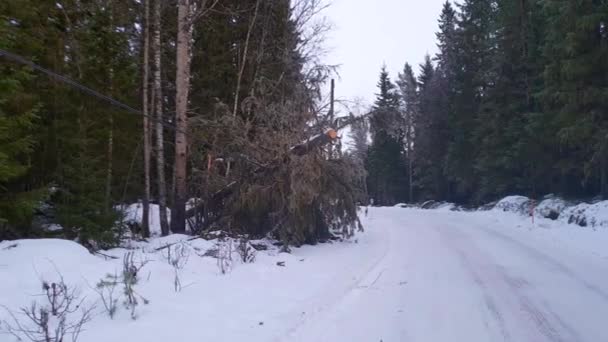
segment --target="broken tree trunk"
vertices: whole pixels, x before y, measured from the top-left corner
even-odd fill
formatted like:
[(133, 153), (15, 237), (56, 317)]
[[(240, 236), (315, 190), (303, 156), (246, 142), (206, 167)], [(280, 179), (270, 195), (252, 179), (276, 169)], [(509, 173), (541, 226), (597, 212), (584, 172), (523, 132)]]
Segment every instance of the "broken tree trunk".
[(291, 153), (296, 155), (301, 156), (306, 154), (313, 150), (325, 145), (329, 144), (337, 139), (337, 133), (334, 129), (330, 129), (322, 134), (320, 134), (309, 139), (305, 142), (301, 144), (295, 146), (291, 148)]

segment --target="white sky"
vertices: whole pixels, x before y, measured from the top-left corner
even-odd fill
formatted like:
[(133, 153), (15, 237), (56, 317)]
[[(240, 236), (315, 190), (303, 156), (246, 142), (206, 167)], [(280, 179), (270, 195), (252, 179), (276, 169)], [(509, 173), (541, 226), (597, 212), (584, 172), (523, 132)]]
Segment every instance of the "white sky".
[(369, 105), (373, 102), (380, 69), (385, 63), (390, 73), (391, 80), (396, 81), (397, 73), (402, 70), (406, 61), (413, 65), (416, 72), (426, 53), (433, 55), (437, 52), (435, 34), (439, 28), (437, 23), (444, 0), (330, 0), (332, 5), (323, 12), (334, 26), (328, 37), (326, 45), (330, 52), (325, 59), (328, 64), (339, 64), (340, 79), (336, 80), (336, 98), (351, 100), (361, 96)]

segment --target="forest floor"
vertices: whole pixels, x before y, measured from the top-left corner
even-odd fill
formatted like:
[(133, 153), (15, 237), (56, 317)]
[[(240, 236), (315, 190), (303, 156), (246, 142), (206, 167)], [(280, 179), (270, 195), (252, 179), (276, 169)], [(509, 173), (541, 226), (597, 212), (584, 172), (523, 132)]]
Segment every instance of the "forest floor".
[[(267, 241), (256, 241), (269, 247), (256, 253), (255, 263), (243, 263), (236, 252), (221, 265), (218, 259), (203, 255), (217, 247), (217, 241), (196, 240), (186, 241), (188, 237), (176, 235), (144, 242), (133, 242), (130, 249), (121, 248), (94, 255), (73, 242), (58, 240), (25, 240), (0, 242), (0, 322), (0, 332), (17, 326), (10, 313), (26, 328), (29, 324), (19, 307), (29, 307), (33, 301), (44, 304), (41, 281), (58, 282), (60, 273), (65, 283), (79, 289), (78, 296), (85, 298), (81, 309), (97, 304), (78, 341), (90, 342), (113, 341), (151, 342), (182, 341), (439, 341), (532, 341), (608, 341), (608, 247), (608, 229), (593, 230), (542, 219), (532, 223), (530, 219), (496, 211), (474, 213), (396, 208), (372, 208), (362, 220), (367, 230), (350, 241), (293, 248), (291, 254), (282, 253)], [(123, 305), (123, 288), (118, 284), (113, 296), (118, 297), (116, 315), (111, 319), (105, 312), (94, 287), (104, 276), (122, 273), (124, 254), (133, 252), (135, 267), (142, 266), (134, 289), (150, 303), (135, 307), (135, 320)], [(0, 333), (0, 341), (13, 342), (11, 335)], [(168, 249), (155, 250), (175, 241), (169, 257)], [(80, 310), (67, 317), (68, 321), (78, 319)], [(177, 255), (177, 268), (169, 262)], [(176, 274), (182, 287), (176, 291)], [(221, 248), (220, 255), (231, 255)]]

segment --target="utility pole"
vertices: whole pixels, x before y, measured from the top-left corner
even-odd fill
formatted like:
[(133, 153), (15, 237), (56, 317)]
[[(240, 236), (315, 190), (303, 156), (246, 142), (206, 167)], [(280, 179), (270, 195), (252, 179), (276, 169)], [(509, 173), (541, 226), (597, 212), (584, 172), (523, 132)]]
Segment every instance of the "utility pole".
[[(335, 99), (335, 80), (331, 78), (330, 89), (330, 103), (329, 116), (330, 126), (332, 126), (332, 128), (336, 128), (334, 127), (333, 127), (335, 119), (335, 109), (334, 105)], [(330, 144), (328, 148), (329, 154), (328, 152), (330, 160), (333, 156), (333, 145)]]
[(333, 79), (331, 79), (330, 98), (330, 118), (332, 125), (333, 123), (335, 114), (334, 111), (335, 90), (335, 80)]

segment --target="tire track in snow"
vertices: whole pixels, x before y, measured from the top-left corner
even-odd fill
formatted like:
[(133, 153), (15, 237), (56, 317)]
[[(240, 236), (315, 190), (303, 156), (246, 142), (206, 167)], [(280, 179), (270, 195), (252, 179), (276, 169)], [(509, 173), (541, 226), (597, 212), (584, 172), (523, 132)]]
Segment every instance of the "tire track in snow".
[[(272, 340), (276, 342), (289, 341), (294, 341), (300, 330), (316, 321), (322, 321), (329, 310), (334, 308), (348, 296), (358, 289), (368, 288), (364, 284), (370, 277), (373, 273), (379, 273), (373, 278), (378, 279), (386, 269), (375, 272), (374, 271), (378, 269), (380, 264), (385, 260), (390, 251), (391, 243), (391, 237), (384, 234), (381, 235), (383, 242), (382, 254), (368, 267), (361, 273), (357, 274), (354, 278), (354, 280), (347, 283), (346, 287), (337, 288), (328, 295), (332, 299), (321, 304), (313, 304), (313, 309), (306, 311), (302, 310), (305, 314), (297, 323), (292, 326), (285, 332)], [(325, 292), (320, 298), (325, 298), (328, 296)], [(320, 324), (328, 324), (326, 321)]]
[[(539, 308), (529, 297), (522, 293), (522, 289), (531, 286), (525, 279), (510, 276), (505, 268), (496, 264), (489, 255), (482, 252), (468, 235), (460, 231), (457, 232), (453, 229), (440, 229), (441, 234), (446, 236), (445, 244), (455, 251), (467, 271), (481, 290), (486, 307), (492, 317), (502, 336), (504, 341), (510, 341), (511, 337), (506, 326), (504, 315), (498, 308), (497, 304), (492, 295), (493, 290), (513, 298), (502, 298), (505, 305), (513, 302), (517, 303), (517, 308), (510, 307), (508, 311), (514, 318), (521, 318), (517, 313), (518, 309), (528, 317), (536, 331), (547, 341), (554, 342), (580, 341), (578, 334), (553, 312)], [(477, 260), (487, 260), (487, 265), (480, 264)], [(555, 325), (552, 321), (558, 322), (559, 330)], [(503, 288), (506, 287), (506, 291), (499, 291)], [(565, 339), (564, 334), (570, 337)], [(519, 324), (525, 323), (520, 320)]]
[(541, 261), (557, 271), (565, 275), (571, 279), (579, 283), (595, 294), (603, 299), (603, 300), (608, 302), (608, 293), (596, 286), (583, 279), (568, 267), (539, 251), (529, 247), (508, 236), (492, 230), (483, 228), (484, 229), (479, 229), (488, 235), (506, 242), (511, 246), (513, 246), (527, 255), (531, 258)]
[[(572, 327), (566, 324), (564, 320), (552, 311), (546, 301), (541, 301), (540, 305), (543, 309), (539, 309), (539, 306), (534, 304), (530, 297), (522, 293), (523, 288), (532, 287), (528, 281), (522, 278), (511, 276), (507, 270), (503, 267), (497, 265), (496, 269), (497, 273), (501, 275), (504, 281), (516, 296), (523, 311), (526, 312), (539, 329), (539, 330), (548, 340), (557, 342), (566, 341), (582, 341), (581, 337)], [(549, 318), (560, 326), (559, 330), (551, 323)], [(564, 339), (563, 334), (560, 334), (560, 330), (568, 334), (569, 338)]]
[[(531, 286), (526, 279), (510, 276), (504, 267), (498, 266), (496, 268), (496, 272), (503, 280), (517, 299), (521, 309), (534, 323), (539, 332), (549, 341), (562, 342), (566, 341), (559, 332), (549, 320), (547, 317), (549, 313), (546, 309), (542, 310), (527, 296), (522, 293), (523, 288)], [(563, 329), (567, 331), (570, 336), (573, 331), (565, 325), (561, 319), (557, 319), (558, 322)], [(556, 315), (552, 314), (551, 316), (555, 321)], [(571, 341), (579, 341), (577, 338)]]
[[(570, 325), (552, 309), (550, 304), (540, 296), (533, 296), (538, 304), (535, 306), (530, 297), (521, 293), (521, 290), (527, 287), (533, 290), (538, 291), (528, 281), (522, 278), (514, 277), (503, 267), (497, 265), (497, 271), (502, 275), (504, 280), (519, 297), (522, 309), (529, 314), (531, 318), (535, 321), (544, 333), (551, 341), (574, 341), (579, 342), (585, 340), (578, 331)], [(551, 270), (569, 280), (582, 286), (594, 294), (601, 303), (608, 305), (608, 293), (604, 290), (583, 278), (571, 268), (541, 251), (531, 247), (507, 235), (489, 228), (484, 225), (477, 228), (490, 237), (503, 242), (512, 249), (517, 251), (531, 259), (537, 261)], [(554, 336), (561, 331), (563, 334), (560, 336)], [(539, 306), (543, 308), (542, 311), (538, 309)], [(556, 324), (560, 329), (554, 328)], [(553, 322), (553, 326), (548, 322)], [(597, 340), (590, 340), (594, 342)]]
[[(456, 248), (456, 252), (459, 256), (461, 263), (470, 275), (475, 283), (481, 290), (484, 303), (488, 312), (493, 319), (494, 326), (496, 325), (502, 336), (504, 342), (511, 341), (511, 337), (506, 327), (505, 321), (502, 313), (499, 309), (491, 295), (486, 283), (471, 265), (466, 254), (462, 251)], [(485, 325), (488, 330), (491, 330), (489, 322), (485, 321)]]
[[(492, 296), (486, 281), (481, 276), (477, 270), (477, 268), (472, 266), (472, 263), (467, 255), (459, 245), (454, 242), (458, 239), (468, 239), (465, 234), (455, 233), (451, 231), (448, 233), (446, 229), (441, 229), (434, 225), (444, 244), (454, 251), (458, 256), (462, 266), (470, 275), (475, 284), (479, 287), (482, 293), (482, 297), (488, 314), (491, 316), (493, 325), (498, 329), (504, 342), (511, 341), (511, 337), (506, 325), (503, 313), (500, 311), (498, 306)], [(484, 323), (487, 329), (491, 332), (490, 322), (486, 321)], [(450, 237), (450, 239), (446, 239), (446, 237)]]

